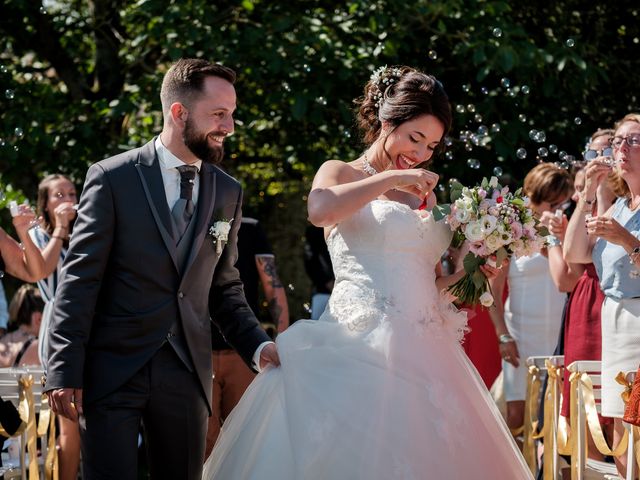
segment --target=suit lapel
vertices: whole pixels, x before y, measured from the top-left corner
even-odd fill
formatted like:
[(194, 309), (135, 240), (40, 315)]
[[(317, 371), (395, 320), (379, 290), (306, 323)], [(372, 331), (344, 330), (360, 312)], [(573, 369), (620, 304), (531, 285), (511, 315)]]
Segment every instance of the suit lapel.
[(153, 216), (165, 245), (170, 255), (177, 270), (180, 270), (178, 264), (172, 223), (168, 206), (158, 158), (154, 147), (155, 138), (142, 148), (136, 168), (140, 177), (143, 188)]
[(215, 182), (216, 174), (212, 166), (203, 162), (201, 171), (198, 204), (196, 216), (196, 223), (191, 247), (186, 267), (184, 270), (185, 276), (194, 261), (197, 253), (201, 246), (208, 228), (215, 201)]

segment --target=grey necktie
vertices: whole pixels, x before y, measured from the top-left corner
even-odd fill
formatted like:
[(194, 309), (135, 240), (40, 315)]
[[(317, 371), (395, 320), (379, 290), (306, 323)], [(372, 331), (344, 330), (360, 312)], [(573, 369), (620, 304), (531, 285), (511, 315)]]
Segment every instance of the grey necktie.
[(197, 172), (197, 167), (190, 165), (185, 165), (176, 167), (180, 174), (180, 197), (174, 205), (171, 212), (178, 231), (178, 241), (182, 238), (188, 226), (194, 211), (194, 205), (192, 197), (194, 183)]

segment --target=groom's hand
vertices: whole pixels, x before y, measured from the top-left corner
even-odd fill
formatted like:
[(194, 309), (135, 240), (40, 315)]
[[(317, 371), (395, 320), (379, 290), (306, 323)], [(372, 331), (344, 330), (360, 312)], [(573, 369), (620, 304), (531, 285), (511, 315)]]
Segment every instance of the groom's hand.
[(53, 412), (74, 421), (78, 421), (78, 415), (83, 413), (83, 407), (82, 403), (83, 389), (63, 388), (60, 389), (55, 389), (47, 392), (49, 399), (51, 408)]
[(263, 370), (267, 365), (280, 366), (280, 361), (279, 357), (275, 343), (270, 343), (264, 347), (260, 353), (260, 370)]

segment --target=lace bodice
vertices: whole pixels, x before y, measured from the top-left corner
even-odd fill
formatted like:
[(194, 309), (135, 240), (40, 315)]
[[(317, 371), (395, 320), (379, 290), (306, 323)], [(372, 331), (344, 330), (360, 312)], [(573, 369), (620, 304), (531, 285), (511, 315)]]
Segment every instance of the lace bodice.
[(451, 239), (451, 231), (444, 222), (435, 222), (431, 213), (415, 211), (405, 204), (386, 200), (374, 200), (351, 217), (339, 224), (330, 234), (327, 240), (336, 279), (330, 302), (321, 320), (341, 322), (354, 334), (369, 333), (388, 322), (392, 323), (395, 332), (398, 322), (410, 327), (414, 332), (423, 333), (425, 328), (431, 325), (442, 327), (457, 334), (465, 327), (466, 319), (442, 299), (435, 285), (435, 267)]

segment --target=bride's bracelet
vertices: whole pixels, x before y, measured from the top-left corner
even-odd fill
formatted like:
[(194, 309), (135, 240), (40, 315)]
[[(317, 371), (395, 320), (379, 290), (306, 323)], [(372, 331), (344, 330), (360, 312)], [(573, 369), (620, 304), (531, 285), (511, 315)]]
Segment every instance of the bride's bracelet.
[(501, 334), (498, 339), (500, 344), (504, 344), (508, 343), (515, 342), (515, 340), (510, 334), (506, 333), (505, 334)]

